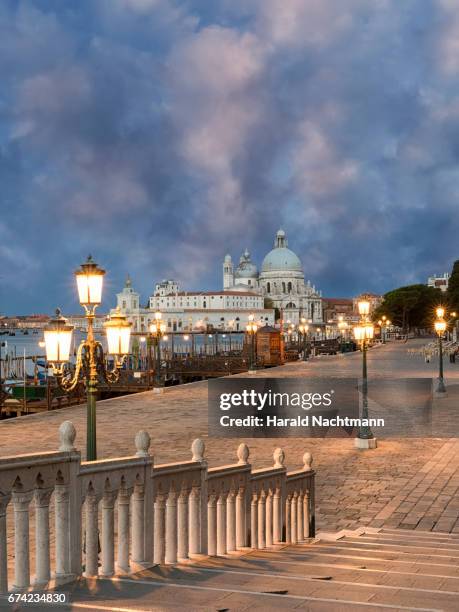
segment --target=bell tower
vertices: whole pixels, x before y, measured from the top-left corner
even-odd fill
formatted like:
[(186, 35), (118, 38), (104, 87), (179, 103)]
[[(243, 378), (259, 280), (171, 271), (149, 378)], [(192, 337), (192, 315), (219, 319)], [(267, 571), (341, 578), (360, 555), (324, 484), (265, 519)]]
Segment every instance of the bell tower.
[(228, 253), (224, 258), (223, 267), (223, 289), (226, 290), (231, 288), (234, 284), (234, 271), (231, 257)]

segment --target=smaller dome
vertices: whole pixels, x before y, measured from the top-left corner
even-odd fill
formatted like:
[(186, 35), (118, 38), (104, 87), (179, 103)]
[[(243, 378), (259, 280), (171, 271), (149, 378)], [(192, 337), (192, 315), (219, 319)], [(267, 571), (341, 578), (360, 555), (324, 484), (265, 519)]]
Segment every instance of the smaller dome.
[(235, 278), (257, 278), (258, 274), (257, 266), (252, 263), (244, 263), (237, 267), (235, 274)]
[(230, 254), (226, 254), (224, 258), (224, 262), (227, 263), (231, 263), (232, 259), (231, 260), (231, 256)]

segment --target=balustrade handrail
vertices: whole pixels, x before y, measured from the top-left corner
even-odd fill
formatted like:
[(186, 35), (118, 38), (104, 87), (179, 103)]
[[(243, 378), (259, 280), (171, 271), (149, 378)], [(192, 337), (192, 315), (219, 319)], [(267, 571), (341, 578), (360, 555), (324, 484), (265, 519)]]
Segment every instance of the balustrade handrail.
[[(174, 564), (198, 555), (220, 556), (250, 548), (268, 548), (281, 542), (294, 543), (314, 535), (314, 472), (310, 453), (304, 453), (302, 468), (287, 473), (284, 450), (278, 448), (273, 452), (273, 466), (254, 470), (248, 460), (250, 452), (246, 444), (239, 444), (236, 463), (208, 468), (204, 443), (198, 439), (192, 443), (192, 460), (155, 465), (149, 450), (151, 437), (143, 430), (135, 436), (136, 455), (85, 462), (74, 445), (76, 432), (72, 423), (66, 421), (59, 427), (60, 447), (57, 451), (0, 458), (0, 591), (50, 587), (74, 580), (83, 575), (90, 577), (130, 573), (154, 563)], [(35, 545), (31, 543), (29, 519), (31, 508), (35, 507), (33, 528)], [(14, 568), (10, 566), (13, 559), (12, 550), (8, 558), (8, 544), (14, 541)], [(54, 505), (54, 524), (50, 522), (50, 503)], [(7, 521), (7, 512), (13, 512), (14, 521)], [(35, 566), (35, 577), (31, 577), (30, 565)], [(54, 563), (51, 547), (54, 539)], [(99, 521), (103, 527), (99, 535)]]

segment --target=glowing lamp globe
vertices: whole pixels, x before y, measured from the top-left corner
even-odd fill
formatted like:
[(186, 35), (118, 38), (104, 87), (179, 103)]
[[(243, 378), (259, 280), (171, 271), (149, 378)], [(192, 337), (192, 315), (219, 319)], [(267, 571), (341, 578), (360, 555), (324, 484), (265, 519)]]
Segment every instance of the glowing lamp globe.
[(358, 341), (360, 341), (364, 339), (364, 326), (355, 326), (353, 330), (354, 334), (354, 338)]
[(103, 278), (105, 274), (105, 270), (101, 269), (93, 260), (91, 256), (88, 256), (87, 260), (75, 273), (76, 278), (80, 304), (83, 306), (96, 306), (100, 304), (102, 300), (102, 296)]
[(129, 354), (130, 350), (131, 323), (127, 321), (126, 316), (120, 312), (118, 308), (117, 308), (107, 321), (103, 324), (106, 332), (108, 348), (108, 353), (117, 356), (125, 355)]
[(69, 360), (72, 337), (73, 326), (67, 324), (67, 319), (62, 316), (60, 310), (57, 308), (55, 318), (50, 320), (44, 329), (44, 338), (47, 362), (59, 364)]
[(435, 325), (434, 323), (436, 333), (439, 335), (443, 334), (445, 332), (446, 328), (446, 322), (443, 320), (442, 320), (435, 321)]
[(372, 339), (374, 336), (374, 326), (372, 325), (366, 325), (364, 326), (365, 330), (365, 338), (368, 339)]
[(442, 307), (437, 307), (436, 310), (436, 315), (439, 319), (443, 318), (445, 313), (445, 309)]
[(367, 300), (363, 300), (358, 302), (358, 306), (359, 314), (365, 316), (369, 314), (370, 308), (370, 304)]

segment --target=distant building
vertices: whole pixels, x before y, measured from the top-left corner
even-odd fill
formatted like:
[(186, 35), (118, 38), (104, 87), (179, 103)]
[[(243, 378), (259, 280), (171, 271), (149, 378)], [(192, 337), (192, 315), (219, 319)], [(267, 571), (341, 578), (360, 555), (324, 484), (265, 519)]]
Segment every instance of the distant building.
[[(78, 331), (87, 331), (88, 327), (88, 321), (84, 314), (80, 314), (74, 315), (65, 316), (69, 325), (71, 325)], [(102, 332), (104, 328), (104, 324), (107, 319), (106, 315), (100, 314), (96, 314), (93, 320), (93, 326), (94, 330), (98, 332)]]
[(352, 298), (330, 298), (324, 297), (322, 299), (324, 320), (327, 322), (331, 321), (336, 322), (341, 317), (346, 321), (354, 321), (355, 317), (354, 304)]
[(428, 278), (427, 282), (427, 286), (440, 289), (442, 292), (446, 292), (448, 288), (450, 276), (449, 272), (444, 274), (440, 276), (435, 275)]
[(240, 257), (238, 266), (234, 269), (232, 259), (228, 253), (224, 258), (223, 265), (223, 286), (225, 291), (245, 291), (250, 290), (260, 295), (270, 299), (274, 307), (282, 311), (283, 318), (297, 325), (302, 317), (306, 318), (319, 325), (323, 323), (322, 302), (321, 294), (309, 280), (306, 282), (302, 263), (298, 256), (289, 248), (285, 232), (280, 228), (275, 237), (273, 248), (264, 257), (260, 272), (252, 261), (247, 248)]
[(179, 332), (213, 330), (233, 331), (244, 331), (251, 314), (260, 325), (274, 325), (274, 309), (264, 309), (264, 299), (261, 295), (248, 291), (201, 291), (197, 292), (189, 291), (180, 291), (178, 283), (172, 280), (164, 280), (156, 284), (154, 292), (149, 298), (148, 305), (144, 307), (140, 307), (140, 295), (132, 287), (129, 276), (121, 293), (117, 293), (117, 305), (133, 325), (133, 331), (146, 333), (154, 319), (154, 314), (158, 309), (162, 314), (162, 318), (166, 323), (169, 332)]

